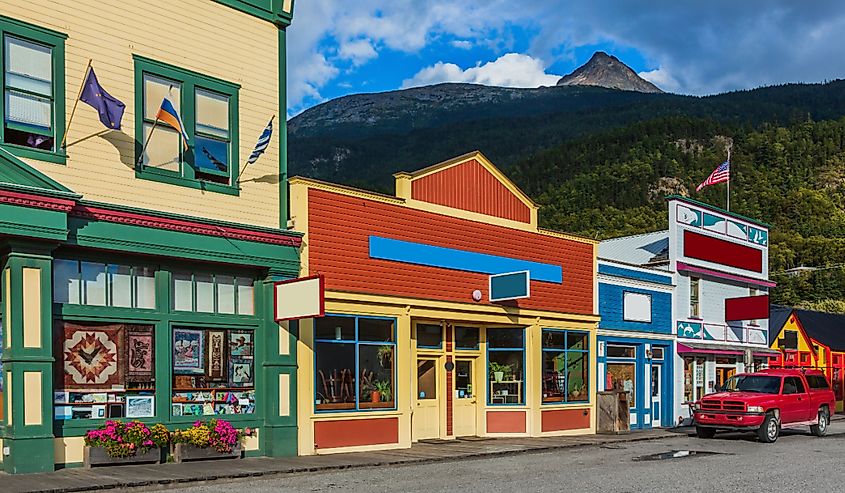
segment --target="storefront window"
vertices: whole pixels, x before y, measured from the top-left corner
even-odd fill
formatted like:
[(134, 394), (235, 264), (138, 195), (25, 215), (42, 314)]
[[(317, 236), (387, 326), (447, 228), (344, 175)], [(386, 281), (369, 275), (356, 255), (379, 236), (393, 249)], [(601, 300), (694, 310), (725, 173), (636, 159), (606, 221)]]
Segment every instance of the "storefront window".
[(636, 365), (633, 363), (615, 363), (607, 362), (606, 390), (614, 390), (623, 391), (628, 393), (628, 401), (631, 408), (636, 407)]
[(173, 309), (177, 311), (190, 311), (202, 313), (232, 314), (243, 315), (254, 315), (254, 293), (253, 280), (245, 277), (236, 277), (229, 275), (202, 273), (183, 273), (177, 272), (172, 274), (172, 280), (171, 284)]
[(395, 408), (395, 320), (370, 317), (328, 316), (315, 319), (315, 407), (317, 411), (346, 411)]
[(589, 359), (589, 333), (548, 329), (543, 331), (542, 361), (543, 367), (542, 398), (544, 403), (584, 402), (589, 400), (589, 381), (588, 377)]
[(480, 332), (479, 328), (472, 327), (455, 327), (455, 347), (459, 350), (479, 350)]
[(488, 393), (488, 403), (492, 405), (501, 404), (524, 404), (524, 330), (512, 328), (492, 328), (487, 330), (488, 362), (490, 389)]
[(55, 339), (62, 342), (56, 345), (56, 371), (57, 377), (54, 394), (54, 411), (56, 420), (101, 419), (121, 417), (142, 418), (155, 416), (155, 340), (153, 326), (122, 324), (89, 324), (57, 323)]
[(255, 343), (253, 330), (216, 329), (202, 329), (190, 327), (176, 327), (172, 331), (173, 377), (173, 390), (171, 407), (173, 416), (202, 416), (226, 414), (255, 414)]
[(690, 291), (689, 298), (690, 302), (689, 315), (690, 318), (700, 318), (700, 279), (695, 277), (690, 277)]
[(425, 349), (441, 349), (443, 336), (441, 326), (433, 324), (416, 324), (417, 343), (417, 347)]
[(66, 304), (151, 309), (155, 309), (155, 270), (151, 267), (110, 264), (61, 259), (55, 259), (53, 265), (54, 302)]

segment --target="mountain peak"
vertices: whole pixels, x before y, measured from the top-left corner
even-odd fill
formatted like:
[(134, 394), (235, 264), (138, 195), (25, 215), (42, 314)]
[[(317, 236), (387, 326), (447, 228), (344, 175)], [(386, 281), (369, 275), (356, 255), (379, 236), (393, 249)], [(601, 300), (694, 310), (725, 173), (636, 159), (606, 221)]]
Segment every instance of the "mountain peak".
[(574, 85), (581, 85), (598, 86), (607, 88), (648, 93), (663, 93), (661, 89), (637, 75), (633, 70), (614, 56), (610, 55), (603, 51), (596, 51), (589, 61), (571, 73), (558, 80), (557, 86)]

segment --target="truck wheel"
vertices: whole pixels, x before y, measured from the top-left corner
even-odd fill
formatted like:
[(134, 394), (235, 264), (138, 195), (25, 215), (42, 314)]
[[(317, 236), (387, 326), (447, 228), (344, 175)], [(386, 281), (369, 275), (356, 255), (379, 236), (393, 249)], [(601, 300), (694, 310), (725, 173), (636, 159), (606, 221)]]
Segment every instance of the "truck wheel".
[(777, 419), (773, 413), (767, 413), (763, 422), (757, 432), (759, 440), (764, 443), (773, 443), (779, 438), (780, 427)]
[(714, 437), (716, 432), (715, 429), (696, 426), (696, 433), (699, 438), (706, 439), (710, 439)]
[(826, 408), (821, 408), (818, 413), (817, 424), (810, 426), (811, 432), (814, 436), (821, 437), (825, 435), (827, 431), (829, 422), (829, 413)]

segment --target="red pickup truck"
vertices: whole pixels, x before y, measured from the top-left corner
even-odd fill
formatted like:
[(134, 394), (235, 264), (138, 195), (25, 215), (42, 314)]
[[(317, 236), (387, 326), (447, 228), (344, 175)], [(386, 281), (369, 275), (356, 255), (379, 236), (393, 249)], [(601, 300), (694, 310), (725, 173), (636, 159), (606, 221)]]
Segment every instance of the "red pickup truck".
[(830, 420), (830, 414), (835, 408), (835, 397), (823, 373), (813, 370), (772, 369), (753, 373), (735, 375), (726, 382), (720, 392), (705, 396), (694, 405), (694, 420), (699, 438), (712, 438), (717, 431), (756, 431), (761, 442), (774, 443), (779, 436), (781, 427), (809, 426), (812, 433), (817, 436), (825, 436)]

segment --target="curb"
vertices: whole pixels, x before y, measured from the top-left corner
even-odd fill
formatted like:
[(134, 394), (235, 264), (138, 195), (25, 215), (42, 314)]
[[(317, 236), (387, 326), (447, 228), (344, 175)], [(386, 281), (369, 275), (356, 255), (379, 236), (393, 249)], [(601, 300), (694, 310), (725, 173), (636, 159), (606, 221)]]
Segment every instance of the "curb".
[(132, 481), (111, 484), (37, 490), (27, 490), (28, 493), (68, 493), (122, 489), (136, 490), (141, 489), (147, 490), (151, 488), (162, 489), (185, 486), (193, 484), (224, 480), (233, 480), (249, 478), (263, 478), (296, 474), (389, 466), (429, 464), (442, 462), (463, 461), (512, 456), (602, 445), (660, 440), (673, 437), (674, 435), (665, 434), (659, 436), (631, 437), (611, 439), (590, 443), (578, 443), (542, 446), (535, 448), (518, 449), (489, 452), (482, 452), (452, 457), (411, 458), (333, 465), (288, 468), (284, 469), (252, 472), (239, 472), (188, 478), (169, 478)]

